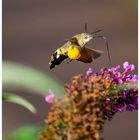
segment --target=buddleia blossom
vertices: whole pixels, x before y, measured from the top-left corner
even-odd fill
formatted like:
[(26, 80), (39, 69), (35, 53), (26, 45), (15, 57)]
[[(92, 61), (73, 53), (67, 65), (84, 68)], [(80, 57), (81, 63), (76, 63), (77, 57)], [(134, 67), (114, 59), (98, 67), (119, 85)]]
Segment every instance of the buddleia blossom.
[(128, 61), (123, 64), (123, 70), (124, 71), (120, 72), (121, 66), (112, 67), (111, 69), (103, 68), (98, 72), (93, 72), (91, 68), (87, 71), (85, 76), (83, 75), (78, 75), (73, 77), (71, 83), (64, 85), (66, 95), (60, 99), (59, 99), (52, 103), (51, 111), (49, 112), (48, 116), (45, 121), (46, 125), (45, 129), (40, 135), (40, 140), (101, 140), (101, 133), (103, 132), (103, 128), (105, 121), (110, 121), (116, 113), (125, 111), (133, 111), (138, 109), (138, 95), (137, 82), (138, 78), (137, 75), (130, 74), (135, 68), (133, 64), (128, 65)]

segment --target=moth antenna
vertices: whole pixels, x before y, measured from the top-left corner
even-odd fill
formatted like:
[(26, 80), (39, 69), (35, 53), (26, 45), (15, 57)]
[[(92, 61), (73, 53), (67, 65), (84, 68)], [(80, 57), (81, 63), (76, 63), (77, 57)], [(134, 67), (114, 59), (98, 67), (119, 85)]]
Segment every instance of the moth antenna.
[(91, 33), (89, 34), (92, 34), (97, 33), (103, 31), (100, 29), (95, 31)]
[(87, 33), (88, 29), (87, 23), (85, 23), (85, 33)]
[(107, 48), (108, 56), (110, 64), (111, 68), (112, 67), (112, 63), (109, 49), (108, 41), (106, 37), (104, 36), (94, 36), (94, 38), (102, 38), (105, 42)]

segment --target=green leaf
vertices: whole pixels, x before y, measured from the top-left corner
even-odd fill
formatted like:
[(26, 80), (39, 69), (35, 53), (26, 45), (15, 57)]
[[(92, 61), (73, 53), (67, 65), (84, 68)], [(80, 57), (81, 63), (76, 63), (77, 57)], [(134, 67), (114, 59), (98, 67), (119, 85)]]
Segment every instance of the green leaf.
[(2, 100), (5, 101), (15, 103), (20, 105), (24, 107), (33, 113), (36, 113), (36, 109), (35, 108), (32, 104), (22, 97), (11, 93), (3, 93), (2, 96)]
[(2, 79), (3, 87), (7, 89), (7, 88), (11, 88), (15, 87), (18, 88), (22, 88), (32, 90), (36, 92), (34, 93), (40, 93), (40, 95), (46, 96), (50, 88), (53, 91), (56, 96), (62, 96), (64, 93), (64, 91), (60, 83), (53, 78), (48, 75), (41, 72), (33, 68), (23, 65), (11, 62), (3, 62), (3, 65), (2, 72), (3, 70), (2, 77), (3, 75)]
[(38, 138), (39, 133), (41, 130), (41, 128), (36, 126), (25, 126), (23, 127), (22, 127), (18, 129), (12, 134), (9, 136), (7, 136), (9, 137), (4, 139), (8, 140), (37, 140)]
[(138, 89), (138, 82), (130, 82), (128, 83), (120, 84), (115, 86), (117, 89), (121, 91), (121, 90), (128, 89)]

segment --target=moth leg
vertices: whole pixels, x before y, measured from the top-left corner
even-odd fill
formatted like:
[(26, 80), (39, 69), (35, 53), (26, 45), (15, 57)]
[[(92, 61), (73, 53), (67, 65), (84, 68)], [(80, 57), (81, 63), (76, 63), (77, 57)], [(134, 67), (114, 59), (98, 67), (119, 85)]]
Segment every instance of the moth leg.
[(72, 59), (71, 59), (66, 63), (68, 64), (74, 60)]

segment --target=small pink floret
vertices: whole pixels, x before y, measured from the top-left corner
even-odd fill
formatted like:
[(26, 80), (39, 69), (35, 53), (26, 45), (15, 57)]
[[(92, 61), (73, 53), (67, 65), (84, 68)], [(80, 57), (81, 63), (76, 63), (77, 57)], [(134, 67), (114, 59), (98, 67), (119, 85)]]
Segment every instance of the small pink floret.
[(45, 101), (50, 104), (53, 103), (54, 99), (54, 97), (55, 97), (53, 93), (50, 94), (45, 97)]
[(123, 68), (126, 69), (129, 65), (129, 63), (127, 61), (123, 63)]
[(135, 67), (132, 63), (130, 66), (130, 70), (132, 71), (136, 68)]

